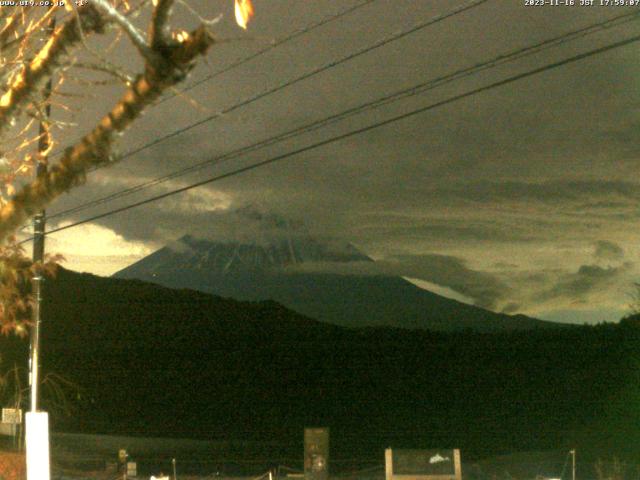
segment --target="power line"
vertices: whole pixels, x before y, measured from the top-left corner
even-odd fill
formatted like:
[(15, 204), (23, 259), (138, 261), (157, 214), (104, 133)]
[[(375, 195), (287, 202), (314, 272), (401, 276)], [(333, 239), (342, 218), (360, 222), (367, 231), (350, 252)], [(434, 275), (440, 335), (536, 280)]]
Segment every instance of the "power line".
[[(300, 154), (320, 147), (346, 139), (414, 116), (477, 94), (535, 75), (600, 54), (640, 41), (640, 34), (620, 41), (549, 64), (507, 78), (448, 98), (443, 100), (370, 125), (353, 130), (265, 160), (179, 188), (147, 199), (75, 222), (46, 232), (47, 235), (65, 230), (150, 203), (208, 184), (259, 168)], [(29, 238), (19, 243), (24, 243), (33, 239)]]
[[(438, 15), (405, 30), (378, 41), (373, 44), (351, 53), (339, 59), (330, 62), (261, 93), (257, 94), (207, 117), (145, 144), (122, 155), (119, 160), (125, 159), (151, 147), (161, 142), (216, 119), (254, 102), (278, 92), (307, 79), (338, 66), (393, 42), (401, 39), (435, 24), (484, 4), (491, 0), (474, 0), (445, 13)], [(104, 167), (96, 167), (90, 171), (93, 171)]]
[(85, 210), (146, 189), (201, 169), (211, 165), (215, 165), (242, 155), (318, 129), (337, 122), (370, 109), (376, 108), (415, 95), (420, 94), (446, 84), (475, 74), (482, 71), (523, 58), (560, 45), (613, 26), (618, 26), (636, 19), (640, 13), (636, 11), (632, 13), (623, 14), (604, 21), (581, 28), (498, 56), (494, 58), (434, 79), (395, 92), (378, 99), (357, 106), (261, 141), (235, 150), (218, 157), (200, 162), (154, 179), (77, 206), (58, 212), (48, 218), (52, 218)]
[[(266, 47), (248, 56), (234, 62), (226, 67), (208, 75), (183, 88), (180, 92), (173, 92), (163, 97), (154, 104), (156, 106), (198, 86), (204, 83), (245, 64), (265, 54), (281, 45), (306, 34), (324, 25), (339, 19), (355, 11), (372, 3), (377, 0), (364, 0), (364, 1), (343, 10), (333, 15), (326, 16), (318, 21), (299, 29), (288, 35), (272, 42)], [(62, 148), (52, 154), (52, 157), (58, 156), (66, 150)], [(81, 139), (77, 139), (75, 143)]]
[[(263, 49), (255, 53), (237, 61), (222, 69), (204, 77), (198, 80), (181, 90), (181, 93), (188, 91), (200, 85), (242, 65), (260, 56), (281, 45), (298, 37), (306, 34), (315, 29), (349, 14), (363, 7), (372, 3), (377, 0), (366, 0), (333, 15), (326, 17), (317, 22), (310, 25), (276, 41)], [(155, 104), (160, 104), (175, 97), (177, 93), (165, 97)]]
[[(248, 98), (223, 110), (163, 136), (155, 139), (141, 146), (127, 152), (118, 158), (119, 162), (160, 143), (206, 123), (214, 120), (222, 116), (275, 93), (295, 84), (377, 49), (452, 17), (465, 12), (486, 3), (491, 0), (472, 0), (445, 13), (432, 17), (405, 30), (394, 34), (348, 55), (321, 66), (300, 76), (285, 82), (271, 89)], [(89, 173), (113, 164), (111, 162), (89, 169)]]

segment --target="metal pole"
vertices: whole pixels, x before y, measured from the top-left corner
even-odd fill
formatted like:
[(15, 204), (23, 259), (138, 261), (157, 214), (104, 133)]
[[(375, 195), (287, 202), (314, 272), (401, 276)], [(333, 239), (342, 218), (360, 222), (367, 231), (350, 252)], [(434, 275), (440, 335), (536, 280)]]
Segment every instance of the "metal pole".
[(572, 480), (576, 480), (576, 453), (575, 449), (573, 449), (569, 452), (572, 454)]
[(39, 333), (41, 320), (40, 319), (41, 293), (42, 277), (36, 275), (32, 280), (34, 295), (34, 305), (33, 309), (34, 323), (32, 331), (30, 346), (30, 366), (31, 370), (30, 375), (31, 390), (30, 405), (30, 412), (38, 412), (39, 359), (39, 351), (40, 337)]
[[(43, 278), (39, 275), (32, 277), (32, 286), (34, 299), (33, 316), (33, 323), (30, 346), (30, 384), (31, 386), (30, 411), (34, 412), (38, 411), (39, 363), (40, 337), (42, 290)], [(45, 211), (43, 210), (35, 215), (33, 222), (34, 231), (33, 250), (33, 263), (43, 262), (44, 257), (44, 252)], [(39, 152), (47, 152), (49, 140), (43, 122), (41, 120), (40, 129)], [(39, 178), (45, 175), (47, 170), (46, 159), (41, 158), (38, 164), (36, 174)], [(48, 105), (45, 113), (49, 113)], [(50, 89), (50, 82), (48, 85)]]
[[(39, 385), (39, 360), (42, 287), (43, 279), (39, 274), (31, 279), (34, 299), (33, 318), (33, 324), (30, 345), (30, 384), (31, 388), (30, 411), (34, 412), (38, 411)], [(47, 174), (47, 160), (46, 155), (50, 147), (50, 140), (46, 124), (51, 112), (51, 106), (48, 102), (44, 110), (45, 119), (40, 121), (38, 149), (40, 156), (36, 169), (37, 179)], [(42, 262), (44, 258), (45, 228), (46, 217), (45, 211), (43, 209), (35, 215), (33, 222), (34, 231), (33, 250), (33, 263)], [(46, 102), (52, 94), (52, 80), (50, 77), (44, 89), (43, 97)], [(55, 31), (55, 16), (52, 16), (47, 26), (47, 32), (50, 36)]]

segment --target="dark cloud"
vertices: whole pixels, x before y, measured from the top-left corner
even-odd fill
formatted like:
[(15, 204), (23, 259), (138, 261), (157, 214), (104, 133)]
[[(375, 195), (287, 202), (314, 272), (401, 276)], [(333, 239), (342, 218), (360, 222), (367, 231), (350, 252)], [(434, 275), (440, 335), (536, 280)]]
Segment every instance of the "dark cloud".
[(432, 255), (398, 256), (388, 260), (396, 262), (407, 270), (404, 276), (414, 277), (442, 285), (473, 299), (478, 306), (490, 309), (495, 309), (498, 301), (504, 298), (509, 293), (509, 288), (496, 277), (489, 273), (479, 271), (468, 268), (463, 260), (452, 256), (431, 254)]
[(624, 250), (620, 246), (613, 242), (603, 240), (599, 240), (595, 245), (594, 257), (598, 259), (610, 261), (621, 261), (624, 257)]
[(619, 208), (636, 204), (640, 199), (640, 183), (625, 181), (597, 180), (568, 180), (523, 181), (481, 181), (467, 180), (447, 185), (441, 185), (435, 188), (434, 195), (440, 198), (453, 199), (459, 199), (471, 202), (485, 204), (495, 204), (499, 202), (518, 203), (523, 203), (564, 207), (568, 205), (582, 209), (589, 208)]
[(589, 295), (598, 290), (606, 291), (613, 284), (629, 271), (632, 266), (629, 262), (617, 267), (601, 267), (597, 265), (584, 265), (580, 266), (577, 272), (562, 275), (553, 286), (535, 295), (535, 300), (543, 302), (560, 299), (566, 299), (573, 303), (585, 303), (589, 300)]
[(518, 268), (518, 265), (513, 263), (497, 262), (492, 265), (492, 268), (500, 269), (501, 270), (505, 269), (509, 270), (513, 270)]
[(524, 227), (512, 225), (508, 227), (500, 222), (490, 221), (481, 222), (470, 219), (450, 219), (452, 220), (429, 218), (414, 219), (413, 224), (409, 226), (388, 224), (365, 225), (357, 227), (359, 231), (364, 233), (368, 230), (374, 230), (376, 235), (387, 236), (394, 238), (404, 238), (408, 241), (418, 239), (425, 241), (432, 240), (454, 239), (459, 243), (479, 241), (522, 242), (531, 242), (542, 239), (542, 236)]

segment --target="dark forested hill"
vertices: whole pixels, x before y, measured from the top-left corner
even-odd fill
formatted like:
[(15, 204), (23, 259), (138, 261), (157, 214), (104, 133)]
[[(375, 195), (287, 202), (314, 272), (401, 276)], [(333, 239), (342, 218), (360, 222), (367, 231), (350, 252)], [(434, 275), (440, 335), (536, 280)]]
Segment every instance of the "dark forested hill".
[(468, 457), (507, 451), (578, 446), (599, 455), (606, 449), (620, 456), (640, 453), (638, 439), (640, 383), (639, 352), (640, 329), (632, 324), (502, 333), (440, 333), (387, 328), (350, 329), (321, 323), (297, 314), (273, 302), (239, 302), (188, 290), (174, 290), (138, 281), (103, 278), (61, 270), (57, 279), (47, 282), (42, 340), (44, 369), (64, 375), (82, 385), (85, 390), (72, 417), (53, 416), (54, 429), (210, 438), (298, 438), (304, 425), (326, 425), (332, 428), (332, 448), (353, 455), (388, 446), (460, 446)]

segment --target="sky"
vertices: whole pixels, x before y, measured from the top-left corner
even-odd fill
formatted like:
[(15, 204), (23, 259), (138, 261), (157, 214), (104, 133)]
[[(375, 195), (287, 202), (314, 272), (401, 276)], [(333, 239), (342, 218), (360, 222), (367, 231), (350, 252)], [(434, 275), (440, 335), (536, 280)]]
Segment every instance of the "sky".
[[(410, 117), (169, 198), (48, 236), (47, 250), (65, 255), (65, 267), (107, 276), (186, 234), (221, 240), (249, 234), (256, 228), (243, 212), (248, 208), (279, 215), (305, 227), (312, 235), (351, 243), (379, 262), (379, 269), (410, 278), (420, 286), (499, 312), (523, 313), (545, 319), (575, 323), (615, 321), (628, 312), (640, 273), (638, 234), (640, 184), (636, 174), (640, 152), (640, 63), (637, 42), (462, 99)], [(635, 7), (594, 6), (526, 6), (524, 0), (491, 0), (286, 87), (122, 160), (119, 164), (89, 174), (87, 183), (58, 199), (47, 211), (53, 214), (279, 134), (414, 85), (484, 62), (517, 49), (639, 9)], [(351, 12), (276, 47), (155, 106), (119, 140), (118, 152), (127, 152), (381, 41), (470, 2), (447, 0), (374, 0)], [(478, 73), (170, 181), (102, 205), (49, 220), (49, 227), (63, 226), (121, 206), (327, 139), (640, 33), (640, 20), (634, 20)], [(203, 80), (303, 28), (353, 7), (363, 0), (254, 0), (256, 14), (246, 33), (233, 23), (232, 1), (189, 0), (189, 6), (205, 18), (223, 17), (211, 29), (219, 40), (183, 86)], [(70, 112), (54, 108), (53, 116), (76, 125), (59, 133), (59, 144), (64, 146), (83, 133), (117, 100), (121, 86), (97, 89), (83, 98), (69, 100)], [(132, 73), (140, 68), (136, 56), (123, 39), (108, 55)], [(178, 4), (174, 16), (175, 27), (189, 28), (199, 22), (190, 9)], [(106, 53), (106, 39), (90, 40)]]

